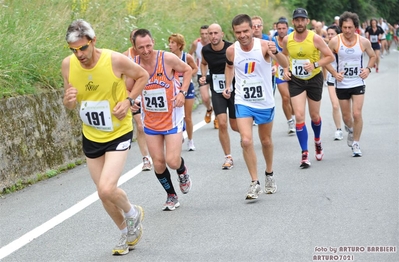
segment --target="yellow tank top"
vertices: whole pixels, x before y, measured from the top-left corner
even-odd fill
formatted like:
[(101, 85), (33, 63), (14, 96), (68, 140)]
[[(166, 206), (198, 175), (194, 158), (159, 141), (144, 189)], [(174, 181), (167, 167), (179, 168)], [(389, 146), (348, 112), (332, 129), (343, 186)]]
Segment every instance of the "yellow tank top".
[(300, 42), (296, 42), (294, 39), (294, 32), (288, 35), (287, 50), (289, 54), (290, 64), (290, 69), (293, 75), (300, 79), (306, 80), (310, 79), (319, 73), (321, 69), (320, 67), (315, 69), (311, 72), (306, 72), (303, 66), (306, 62), (314, 63), (320, 60), (320, 52), (314, 45), (313, 39), (315, 34), (314, 32), (309, 30), (307, 36), (304, 41)]
[(112, 50), (102, 49), (100, 57), (96, 65), (90, 69), (83, 68), (75, 55), (71, 55), (70, 62), (69, 79), (69, 83), (78, 90), (77, 100), (80, 105), (79, 115), (83, 122), (83, 126), (82, 130), (85, 137), (93, 142), (103, 143), (111, 141), (133, 130), (132, 121), (132, 113), (129, 111), (124, 119), (119, 120), (111, 113), (117, 102), (127, 99), (127, 92), (124, 80), (114, 75), (112, 67), (111, 56)]

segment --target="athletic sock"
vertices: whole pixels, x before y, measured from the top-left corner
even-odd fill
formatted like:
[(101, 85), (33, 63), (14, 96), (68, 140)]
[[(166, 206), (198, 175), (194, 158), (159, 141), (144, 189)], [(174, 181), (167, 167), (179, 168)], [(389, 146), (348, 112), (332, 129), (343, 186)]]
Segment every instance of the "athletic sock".
[(315, 122), (311, 121), (311, 125), (314, 132), (315, 141), (319, 141), (320, 139), (321, 130), (322, 122), (321, 117), (320, 117), (318, 122)]
[(120, 230), (121, 234), (127, 235), (128, 231), (127, 227), (125, 227), (125, 228)]
[(176, 170), (178, 174), (184, 174), (186, 172), (186, 168), (184, 164), (184, 160), (181, 156), (181, 163), (180, 167)]
[(131, 209), (126, 213), (125, 214), (126, 219), (128, 217), (135, 217), (137, 214), (138, 213), (136, 209), (132, 206), (131, 205)]
[(297, 123), (296, 126), (296, 132), (299, 143), (301, 147), (302, 151), (307, 151), (308, 149), (308, 135), (307, 128), (304, 122), (302, 123)]
[(159, 181), (165, 190), (168, 194), (176, 194), (176, 193), (173, 186), (168, 168), (166, 168), (164, 172), (162, 174), (158, 174), (155, 172), (156, 175)]
[(270, 173), (269, 173), (265, 171), (265, 175), (268, 176), (273, 176), (273, 171)]

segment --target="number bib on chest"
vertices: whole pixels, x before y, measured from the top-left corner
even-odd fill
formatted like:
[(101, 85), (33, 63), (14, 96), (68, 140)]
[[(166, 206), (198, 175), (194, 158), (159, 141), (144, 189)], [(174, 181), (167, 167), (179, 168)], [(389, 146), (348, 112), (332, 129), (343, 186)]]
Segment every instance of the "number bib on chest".
[(360, 72), (360, 70), (357, 65), (344, 64), (344, 78), (357, 78)]
[(113, 126), (111, 112), (110, 108), (109, 101), (105, 100), (103, 101), (82, 101), (79, 114), (81, 119), (82, 119), (83, 123), (96, 129), (109, 132), (113, 131)]
[(304, 69), (304, 64), (311, 62), (307, 59), (292, 59), (292, 73), (295, 77), (300, 78), (305, 78), (309, 77), (309, 73)]
[(255, 101), (264, 101), (266, 100), (264, 92), (262, 85), (262, 81), (261, 80), (251, 79), (251, 82), (248, 82), (244, 81), (241, 86), (243, 94), (242, 97), (245, 101), (250, 101), (248, 102)]
[(166, 92), (165, 89), (155, 89), (153, 90), (145, 90), (143, 91), (144, 101), (144, 107), (146, 111), (155, 112), (168, 112), (168, 108)]
[(370, 42), (373, 43), (378, 43), (378, 35), (370, 35)]
[[(225, 75), (223, 74), (213, 74), (212, 77), (213, 84), (213, 88), (216, 93), (222, 93), (225, 88)], [(230, 87), (230, 90), (232, 90), (232, 87)]]

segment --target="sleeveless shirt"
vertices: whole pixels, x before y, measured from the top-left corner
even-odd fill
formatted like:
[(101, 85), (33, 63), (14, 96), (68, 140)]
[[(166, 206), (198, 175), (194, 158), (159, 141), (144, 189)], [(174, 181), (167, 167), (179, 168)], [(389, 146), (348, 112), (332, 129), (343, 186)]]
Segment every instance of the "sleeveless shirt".
[(337, 56), (337, 72), (344, 72), (344, 77), (343, 81), (337, 83), (336, 88), (344, 89), (345, 88), (351, 88), (361, 86), (365, 84), (364, 80), (359, 76), (361, 67), (363, 69), (363, 49), (360, 42), (360, 36), (356, 34), (356, 42), (350, 47), (345, 45), (342, 40), (342, 34), (338, 34), (338, 50), (336, 50)]
[(254, 108), (262, 109), (273, 108), (275, 105), (273, 94), (271, 67), (271, 63), (265, 61), (262, 50), (261, 41), (265, 41), (257, 38), (253, 38), (253, 48), (248, 52), (242, 50), (238, 41), (234, 42), (234, 57), (235, 79), (235, 104), (240, 104)]
[[(150, 76), (148, 81), (142, 93), (142, 101), (141, 101), (143, 125), (147, 128), (156, 131), (167, 131), (176, 127), (184, 118), (184, 106), (180, 107), (174, 107), (174, 102), (171, 100), (180, 92), (180, 84), (177, 72), (171, 77), (166, 74), (164, 62), (164, 51), (157, 51), (156, 64), (153, 72)], [(139, 56), (136, 56), (136, 62), (140, 64)]]
[(312, 63), (316, 62), (320, 60), (320, 52), (314, 45), (314, 41), (313, 41), (315, 33), (308, 29), (308, 34), (306, 38), (302, 42), (298, 42), (294, 40), (294, 36), (297, 32), (294, 32), (288, 35), (287, 48), (289, 55), (290, 69), (293, 75), (298, 78), (303, 80), (307, 80), (312, 78), (320, 72), (322, 68), (318, 67), (311, 72), (307, 72), (304, 68), (304, 63), (308, 62)]
[(80, 105), (79, 115), (83, 122), (83, 126), (82, 131), (85, 137), (90, 140), (95, 142), (102, 143), (111, 141), (133, 130), (132, 121), (132, 115), (129, 109), (125, 118), (119, 120), (111, 113), (117, 103), (125, 100), (127, 96), (127, 92), (124, 80), (114, 75), (112, 67), (111, 55), (113, 51), (106, 49), (102, 49), (100, 57), (95, 66), (90, 69), (83, 68), (75, 55), (71, 55), (70, 59), (69, 76), (68, 81), (78, 90), (77, 100)]

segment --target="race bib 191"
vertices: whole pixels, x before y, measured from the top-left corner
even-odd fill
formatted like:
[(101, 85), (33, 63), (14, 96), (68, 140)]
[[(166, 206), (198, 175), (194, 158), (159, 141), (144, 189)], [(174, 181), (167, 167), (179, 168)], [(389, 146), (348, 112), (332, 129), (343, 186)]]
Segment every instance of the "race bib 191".
[(96, 129), (109, 132), (113, 131), (113, 126), (111, 112), (110, 108), (109, 101), (105, 100), (103, 101), (82, 101), (79, 114), (81, 119), (82, 119), (83, 123)]

